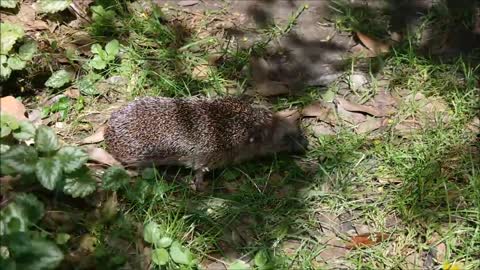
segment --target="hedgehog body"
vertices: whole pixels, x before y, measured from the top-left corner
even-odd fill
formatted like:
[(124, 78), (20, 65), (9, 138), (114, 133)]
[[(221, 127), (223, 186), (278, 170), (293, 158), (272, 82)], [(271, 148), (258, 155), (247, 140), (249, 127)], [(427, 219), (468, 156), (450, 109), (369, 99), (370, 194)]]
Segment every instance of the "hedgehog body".
[(108, 152), (126, 166), (171, 165), (179, 165), (193, 168), (197, 173), (197, 182), (201, 183), (205, 171), (250, 159), (256, 156), (261, 156), (278, 152), (303, 152), (307, 146), (307, 142), (302, 132), (294, 122), (273, 113), (266, 108), (253, 105), (241, 98), (231, 97), (213, 99), (195, 98), (182, 98), (146, 97), (130, 103), (111, 115), (105, 133), (105, 140)]

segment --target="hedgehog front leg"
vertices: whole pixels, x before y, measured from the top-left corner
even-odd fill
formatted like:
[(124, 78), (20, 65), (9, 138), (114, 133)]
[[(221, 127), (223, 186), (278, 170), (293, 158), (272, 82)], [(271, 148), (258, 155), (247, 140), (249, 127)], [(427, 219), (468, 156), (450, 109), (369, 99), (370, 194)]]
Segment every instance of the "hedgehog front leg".
[(199, 168), (201, 169), (197, 169), (195, 175), (194, 185), (192, 186), (194, 190), (199, 191), (203, 191), (204, 189), (204, 176), (206, 171), (207, 173), (208, 169), (209, 168)]

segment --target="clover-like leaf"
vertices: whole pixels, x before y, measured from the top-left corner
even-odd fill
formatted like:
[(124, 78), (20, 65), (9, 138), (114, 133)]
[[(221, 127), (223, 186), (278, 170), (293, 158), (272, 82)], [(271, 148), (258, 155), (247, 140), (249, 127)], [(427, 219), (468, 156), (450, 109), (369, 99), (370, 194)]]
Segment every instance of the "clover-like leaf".
[(72, 174), (67, 175), (65, 181), (64, 192), (71, 195), (74, 198), (87, 196), (94, 192), (96, 188), (96, 181), (92, 177), (88, 168), (87, 167), (83, 167)]
[(44, 13), (53, 13), (61, 11), (66, 9), (72, 2), (72, 0), (39, 0), (37, 3), (39, 11), (39, 12)]
[(57, 152), (56, 157), (61, 161), (64, 172), (70, 173), (80, 168), (86, 163), (88, 159), (88, 155), (81, 149), (77, 147), (69, 146), (67, 146), (62, 148)]
[(58, 139), (53, 129), (43, 125), (39, 127), (38, 127), (36, 131), (35, 138), (35, 145), (38, 150), (38, 151), (46, 153), (58, 150), (60, 148), (60, 144)]
[(267, 265), (268, 261), (268, 254), (265, 250), (261, 250), (255, 255), (254, 259), (255, 265), (258, 267), (263, 267)]
[(167, 236), (165, 236), (158, 239), (158, 240), (155, 244), (159, 247), (166, 248), (170, 246), (172, 244), (173, 240), (173, 239)]
[(35, 133), (35, 128), (33, 124), (31, 122), (27, 121), (20, 121), (19, 124), (19, 129), (14, 130), (13, 135), (14, 138), (18, 140), (22, 140), (23, 141), (28, 140), (34, 137)]
[(113, 60), (114, 58), (118, 53), (119, 52), (120, 44), (118, 41), (119, 40), (114, 39), (107, 43), (105, 47), (105, 51), (106, 51), (109, 57), (109, 59)]
[(56, 158), (49, 158), (43, 157), (45, 158), (40, 158), (36, 165), (35, 170), (36, 175), (39, 181), (43, 186), (49, 190), (53, 190), (61, 178), (62, 174), (62, 166), (60, 161)]
[(0, 54), (2, 55), (6, 55), (12, 49), (14, 45), (17, 40), (25, 35), (25, 33), (22, 27), (18, 25), (7, 23), (0, 23)]
[(19, 173), (24, 174), (30, 174), (34, 172), (38, 158), (37, 152), (33, 147), (22, 144), (12, 146), (6, 153), (2, 154), (1, 159), (1, 163), (6, 168), (10, 168)]
[(152, 261), (159, 266), (166, 265), (170, 259), (170, 258), (169, 254), (167, 250), (163, 248), (158, 248), (152, 251)]
[(10, 57), (9, 57), (7, 61), (8, 67), (12, 69), (13, 70), (20, 70), (24, 69), (26, 65), (26, 61), (23, 60), (18, 57), (18, 55), (14, 55)]
[(153, 244), (159, 240), (161, 232), (158, 224), (154, 222), (149, 222), (149, 223), (145, 225), (143, 235), (145, 241), (149, 243)]
[(35, 41), (31, 40), (30, 40), (26, 42), (21, 46), (20, 46), (18, 54), (19, 58), (25, 61), (28, 61), (32, 59), (37, 50), (37, 44)]
[(174, 241), (176, 242), (173, 242), (170, 248), (170, 255), (173, 261), (179, 264), (189, 265), (192, 261), (193, 260), (192, 255), (189, 250), (181, 246), (180, 242)]
[(59, 88), (63, 86), (69, 82), (72, 81), (73, 77), (72, 73), (62, 69), (57, 71), (53, 73), (49, 79), (45, 82), (45, 86), (52, 88)]
[(107, 67), (107, 62), (103, 59), (102, 59), (100, 55), (95, 55), (94, 58), (89, 61), (89, 66), (90, 66), (95, 69), (101, 70)]
[(102, 45), (95, 43), (97, 44), (93, 44), (91, 47), (91, 52), (94, 54), (100, 54), (100, 50), (101, 51), (103, 50), (101, 46)]
[(127, 184), (130, 179), (130, 177), (124, 169), (120, 167), (116, 166), (112, 166), (107, 169), (104, 173), (102, 178), (103, 186), (104, 189), (114, 191)]
[(18, 0), (1, 0), (0, 3), (0, 7), (7, 8), (15, 8), (18, 3)]

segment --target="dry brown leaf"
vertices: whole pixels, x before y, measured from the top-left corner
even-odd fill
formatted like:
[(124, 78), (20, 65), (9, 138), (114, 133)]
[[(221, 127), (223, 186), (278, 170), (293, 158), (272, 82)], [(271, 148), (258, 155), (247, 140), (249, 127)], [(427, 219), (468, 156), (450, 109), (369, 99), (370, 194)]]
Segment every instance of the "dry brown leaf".
[(405, 120), (397, 124), (394, 128), (400, 135), (408, 135), (412, 133), (416, 130), (422, 128), (422, 127), (418, 121), (410, 119), (406, 120)]
[(22, 3), (19, 8), (19, 12), (15, 15), (6, 15), (2, 14), (2, 21), (17, 24), (22, 25), (26, 31), (32, 31), (43, 30), (48, 29), (48, 24), (42, 20), (35, 20), (36, 12), (32, 4), (26, 3)]
[(356, 32), (356, 34), (359, 39), (362, 43), (366, 47), (376, 55), (383, 53), (386, 53), (390, 51), (390, 44), (385, 43), (370, 37), (360, 32)]
[(80, 91), (77, 89), (69, 89), (64, 92), (64, 95), (73, 99), (78, 99), (80, 96)]
[(346, 246), (345, 247), (349, 249), (353, 249), (365, 247), (369, 247), (379, 243), (387, 239), (388, 239), (389, 235), (388, 234), (380, 233), (366, 233), (368, 234), (363, 234), (357, 235), (352, 237), (350, 242), (346, 244)]
[(83, 139), (80, 143), (83, 144), (91, 144), (100, 142), (104, 140), (104, 135), (106, 127), (107, 126), (100, 126), (94, 134)]
[(26, 116), (25, 115), (26, 111), (25, 107), (22, 103), (22, 102), (16, 99), (12, 96), (8, 96), (6, 97), (0, 98), (0, 111), (4, 113), (8, 114), (14, 117), (19, 120), (27, 120)]
[(299, 110), (291, 109), (287, 109), (280, 111), (276, 112), (276, 116), (277, 115), (280, 117), (285, 118), (291, 121), (297, 121), (300, 117), (300, 113), (297, 111)]
[(280, 82), (272, 81), (263, 81), (265, 82), (258, 83), (256, 86), (256, 92), (262, 96), (268, 97), (282, 95), (290, 93), (290, 91), (288, 87)]
[(335, 132), (331, 126), (325, 123), (319, 122), (318, 123), (314, 123), (311, 127), (313, 134), (318, 137), (318, 136), (329, 135), (334, 135), (335, 133)]
[(195, 5), (199, 3), (199, 0), (183, 0), (176, 3), (180, 6), (187, 7), (187, 6), (191, 6)]
[(345, 110), (342, 106), (338, 106), (337, 109), (337, 113), (339, 118), (347, 122), (352, 124), (357, 125), (362, 122), (366, 121), (367, 118), (365, 114), (352, 112)]
[(370, 132), (376, 130), (380, 128), (386, 124), (386, 119), (376, 118), (370, 118), (364, 122), (361, 123), (357, 126), (356, 131), (358, 134), (362, 134)]
[(192, 76), (194, 79), (203, 80), (208, 78), (209, 76), (210, 70), (210, 66), (206, 64), (201, 64), (196, 66), (195, 66), (192, 71)]
[(339, 107), (341, 107), (346, 110), (352, 112), (361, 112), (369, 114), (374, 116), (379, 117), (385, 116), (385, 114), (381, 111), (371, 106), (364, 105), (358, 104), (348, 101), (345, 99), (338, 97), (337, 96), (336, 100)]
[(119, 166), (122, 164), (119, 162), (111, 155), (105, 150), (104, 149), (92, 146), (87, 146), (86, 149), (90, 160), (103, 164), (112, 166), (115, 165)]

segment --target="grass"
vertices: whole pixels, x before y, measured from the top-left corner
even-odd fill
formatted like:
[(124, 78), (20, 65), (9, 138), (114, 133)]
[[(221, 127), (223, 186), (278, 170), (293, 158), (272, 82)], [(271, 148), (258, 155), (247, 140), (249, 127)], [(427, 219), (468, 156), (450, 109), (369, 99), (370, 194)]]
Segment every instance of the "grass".
[[(474, 136), (465, 126), (478, 112), (478, 89), (475, 84), (476, 70), (460, 58), (455, 63), (439, 64), (418, 55), (412, 46), (401, 47), (386, 60), (383, 72), (391, 78), (390, 89), (441, 97), (448, 102), (451, 120), (448, 124), (438, 123), (410, 137), (400, 139), (392, 131), (382, 138), (372, 140), (346, 129), (333, 137), (311, 138), (311, 150), (303, 162), (313, 162), (319, 167), (310, 171), (281, 157), (260, 163), (253, 162), (215, 172), (211, 176), (215, 192), (204, 194), (191, 193), (181, 181), (165, 181), (166, 178), (182, 178), (184, 173), (172, 175), (158, 175), (149, 181), (137, 181), (131, 190), (122, 195), (127, 199), (123, 204), (125, 217), (143, 224), (153, 220), (159, 223), (165, 233), (187, 245), (198, 256), (220, 253), (224, 258), (235, 257), (235, 252), (252, 259), (259, 251), (267, 253), (278, 269), (316, 269), (322, 264), (318, 256), (329, 247), (323, 243), (324, 235), (319, 229), (318, 214), (328, 211), (334, 216), (351, 215), (352, 223), (369, 225), (370, 230), (390, 233), (390, 239), (374, 247), (351, 251), (344, 259), (344, 264), (355, 269), (409, 269), (406, 260), (409, 254), (426, 254), (430, 247), (443, 242), (446, 246), (445, 261), (462, 261), (468, 270), (480, 267), (478, 248), (480, 241), (480, 190), (478, 150), (474, 149)], [(171, 45), (177, 42), (173, 32), (162, 24), (137, 17), (126, 28), (137, 31), (138, 38), (127, 44), (127, 56), (116, 71), (123, 75), (136, 77), (131, 93), (132, 97), (144, 95), (189, 96), (198, 93), (209, 95), (216, 92), (224, 93), (227, 85), (245, 85), (249, 80), (240, 71), (248, 61), (252, 51), (230, 50), (223, 52), (228, 60), (217, 66), (206, 80), (197, 80), (185, 71), (207, 62), (205, 51), (193, 52), (187, 49), (203, 43), (187, 37), (181, 45), (184, 51), (180, 52)], [(363, 30), (355, 28), (367, 19), (366, 12), (342, 11), (342, 19), (337, 22), (341, 29)], [(303, 106), (319, 98), (318, 92), (313, 89), (300, 98), (278, 99), (273, 106), (280, 108)], [(420, 117), (421, 104), (411, 102), (403, 105), (396, 115), (396, 121), (409, 117)], [(401, 221), (396, 225), (387, 224), (392, 217)], [(150, 36), (148, 29), (158, 30), (155, 36)], [(375, 32), (382, 32), (379, 26), (370, 29)], [(107, 231), (113, 232), (119, 229), (114, 226)], [(344, 238), (348, 240), (348, 235), (341, 231)], [(294, 246), (290, 251), (284, 245)], [(393, 244), (398, 250), (390, 250)], [(140, 43), (153, 44), (146, 47)]]
[[(344, 127), (334, 136), (310, 137), (310, 149), (305, 157), (297, 159), (281, 156), (214, 171), (208, 175), (213, 191), (205, 193), (192, 193), (184, 180), (193, 175), (187, 170), (150, 170), (118, 194), (118, 215), (107, 223), (89, 222), (85, 219), (84, 230), (98, 240), (93, 258), (106, 269), (116, 269), (127, 260), (136, 269), (141, 269), (149, 250), (140, 241), (143, 237), (140, 229), (150, 221), (158, 222), (162, 233), (182, 243), (199, 258), (230, 263), (236, 258), (251, 259), (263, 252), (275, 269), (325, 269), (325, 261), (334, 267), (342, 265), (352, 269), (413, 269), (408, 255), (412, 254), (423, 260), (431, 248), (441, 243), (445, 245), (445, 262), (461, 261), (467, 269), (480, 269), (480, 159), (478, 137), (465, 127), (479, 112), (478, 67), (462, 58), (446, 63), (439, 63), (419, 54), (412, 36), (382, 60), (382, 69), (372, 73), (372, 79), (379, 72), (390, 80), (388, 90), (394, 93), (403, 91), (441, 98), (447, 102), (449, 119), (448, 123), (434, 122), (410, 136), (399, 137), (393, 126), (409, 117), (424, 121), (421, 101), (405, 102), (396, 113), (384, 135), (375, 139), (354, 133), (352, 129)], [(243, 70), (253, 55), (263, 55), (266, 42), (261, 42), (250, 49), (239, 49), (227, 46), (218, 52), (224, 57), (215, 65), (208, 65), (215, 44), (197, 37), (189, 28), (168, 22), (157, 8), (149, 14), (137, 9), (131, 16), (118, 1), (100, 1), (105, 10), (115, 11), (116, 15), (105, 13), (87, 29), (101, 43), (115, 37), (122, 41), (124, 50), (120, 61), (110, 66), (105, 76), (118, 75), (131, 79), (128, 85), (112, 94), (115, 98), (132, 99), (139, 96), (163, 96), (224, 95), (232, 88), (243, 89), (250, 84), (250, 76)], [(367, 225), (370, 232), (385, 232), (389, 238), (375, 246), (349, 251), (337, 261), (332, 257), (324, 259), (321, 254), (332, 249), (319, 216), (327, 213), (335, 219), (330, 224), (340, 239), (351, 242), (348, 226)], [(334, 21), (338, 29), (345, 31), (359, 31), (379, 37), (386, 37), (385, 13), (377, 20), (371, 20), (376, 11), (360, 7), (352, 7), (335, 0), (332, 6), (337, 15)], [(322, 94), (317, 88), (305, 89), (303, 96), (272, 99), (274, 109), (300, 108), (320, 99)], [(305, 7), (301, 7), (286, 26), (274, 26), (263, 33), (267, 42), (289, 32)], [(86, 98), (85, 105), (91, 108), (102, 105), (100, 99)], [(79, 113), (71, 117), (74, 132), (82, 119)], [(196, 67), (206, 68), (208, 76), (193, 75)], [(357, 68), (355, 59), (348, 74)], [(429, 16), (427, 20), (434, 20), (437, 16)]]

